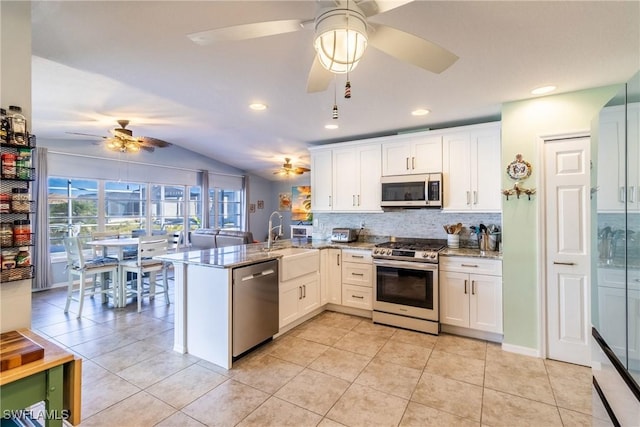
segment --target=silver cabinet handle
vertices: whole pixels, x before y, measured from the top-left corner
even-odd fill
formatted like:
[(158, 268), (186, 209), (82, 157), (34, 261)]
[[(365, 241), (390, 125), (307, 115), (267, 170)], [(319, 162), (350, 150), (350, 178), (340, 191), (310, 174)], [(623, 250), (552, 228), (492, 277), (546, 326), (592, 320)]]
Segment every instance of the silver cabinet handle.
[(363, 259), (365, 257), (362, 255), (353, 255), (350, 257), (355, 258)]
[(299, 300), (303, 299), (302, 298), (302, 288), (303, 287), (299, 286)]
[(337, 266), (340, 266), (340, 254), (337, 254)]
[(356, 206), (355, 197), (357, 196), (353, 195), (352, 196), (352, 206)]
[(471, 204), (470, 199), (470, 191), (466, 191), (466, 197), (467, 203), (465, 204), (469, 205)]
[(365, 298), (362, 296), (352, 295), (352, 298), (363, 299)]
[(407, 157), (406, 160), (406, 170), (407, 170), (411, 169), (409, 167), (409, 157)]
[(412, 169), (415, 169), (415, 157), (412, 157)]
[(357, 198), (357, 206), (360, 206), (361, 202), (360, 204), (360, 196), (358, 193)]
[(329, 205), (331, 208), (332, 204), (332, 196), (330, 196), (332, 195), (328, 196), (329, 200)]
[(635, 186), (632, 186), (628, 188), (629, 194), (629, 201), (630, 203), (634, 203), (635, 201)]
[(472, 280), (471, 284), (472, 286), (471, 285), (472, 291), (472, 295), (475, 295), (475, 280)]
[(306, 285), (303, 285), (303, 298), (306, 298)]
[(626, 201), (625, 199), (626, 191), (625, 193), (625, 188), (626, 187), (622, 186), (620, 187), (619, 188), (619, 201), (623, 203), (627, 202)]
[(354, 276), (359, 276), (363, 277), (365, 275), (362, 273), (356, 273), (352, 272), (351, 274)]
[(556, 265), (560, 265), (573, 266), (577, 264), (573, 262), (562, 262), (554, 261), (553, 264)]
[(465, 278), (464, 283), (464, 294), (467, 294), (467, 284), (468, 282)]
[(476, 204), (478, 203), (477, 191), (473, 191), (473, 203)]
[(466, 267), (477, 268), (478, 266), (479, 265), (465, 264), (461, 264), (462, 267)]

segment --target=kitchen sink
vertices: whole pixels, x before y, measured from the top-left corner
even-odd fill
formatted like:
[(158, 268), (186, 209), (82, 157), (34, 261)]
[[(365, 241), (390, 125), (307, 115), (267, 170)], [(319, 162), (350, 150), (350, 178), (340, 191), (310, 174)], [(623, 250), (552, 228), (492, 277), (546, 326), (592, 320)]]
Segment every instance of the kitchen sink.
[(283, 255), (280, 259), (280, 280), (281, 282), (289, 280), (308, 274), (319, 271), (319, 250), (315, 249), (291, 247), (279, 249), (272, 249), (272, 252), (277, 255)]

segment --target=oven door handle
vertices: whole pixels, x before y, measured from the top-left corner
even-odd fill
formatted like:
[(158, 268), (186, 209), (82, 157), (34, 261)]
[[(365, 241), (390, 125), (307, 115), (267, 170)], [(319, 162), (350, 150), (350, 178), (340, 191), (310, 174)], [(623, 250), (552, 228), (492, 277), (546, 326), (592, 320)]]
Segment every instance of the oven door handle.
[(402, 268), (411, 270), (434, 271), (438, 271), (438, 264), (431, 263), (415, 262), (408, 261), (388, 260), (374, 259), (374, 265), (376, 266), (396, 268)]

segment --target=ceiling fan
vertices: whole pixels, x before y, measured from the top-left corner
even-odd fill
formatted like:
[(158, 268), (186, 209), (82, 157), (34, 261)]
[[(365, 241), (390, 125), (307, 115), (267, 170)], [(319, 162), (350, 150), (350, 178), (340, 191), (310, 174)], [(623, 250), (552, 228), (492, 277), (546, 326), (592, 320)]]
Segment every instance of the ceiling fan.
[(115, 128), (110, 131), (112, 135), (109, 137), (82, 133), (70, 132), (66, 132), (70, 134), (97, 137), (105, 140), (107, 148), (113, 151), (123, 152), (137, 152), (141, 150), (152, 152), (157, 148), (163, 148), (172, 145), (171, 143), (158, 139), (150, 137), (134, 137), (132, 130), (125, 128), (129, 125), (129, 120), (119, 120), (117, 121), (120, 126)]
[(309, 168), (301, 167), (294, 167), (291, 163), (291, 158), (285, 158), (285, 162), (282, 166), (278, 171), (274, 172), (274, 174), (279, 175), (285, 176), (300, 175), (306, 172), (308, 172), (311, 170)]
[[(458, 58), (455, 54), (432, 42), (394, 28), (369, 22), (367, 18), (402, 6), (415, 0), (394, 0), (390, 1), (362, 0), (317, 0), (318, 10), (315, 18), (306, 20), (298, 19), (261, 22), (224, 27), (187, 35), (195, 44), (206, 45), (218, 42), (244, 40), (292, 32), (313, 27), (316, 33), (314, 44), (317, 52), (308, 77), (307, 92), (318, 92), (326, 90), (335, 73), (345, 73), (352, 70), (358, 63), (367, 46), (375, 48), (397, 59), (438, 74), (450, 67)], [(343, 40), (346, 47), (339, 50)]]

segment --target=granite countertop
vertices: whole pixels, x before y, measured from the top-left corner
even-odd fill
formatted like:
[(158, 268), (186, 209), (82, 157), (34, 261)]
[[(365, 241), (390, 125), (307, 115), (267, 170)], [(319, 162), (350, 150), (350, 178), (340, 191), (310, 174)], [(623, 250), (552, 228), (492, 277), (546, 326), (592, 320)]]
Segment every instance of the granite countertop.
[(441, 256), (458, 257), (471, 257), (502, 260), (502, 253), (497, 251), (481, 251), (477, 248), (460, 248), (456, 249), (450, 248), (445, 248), (440, 252)]
[[(389, 238), (376, 236), (366, 240), (347, 243), (333, 242), (329, 240), (313, 240), (301, 239), (281, 240), (276, 242), (271, 250), (266, 250), (266, 243), (260, 243), (203, 250), (191, 250), (185, 248), (175, 253), (154, 257), (158, 260), (198, 265), (217, 268), (232, 268), (280, 258), (284, 255), (277, 250), (292, 247), (311, 249), (323, 249), (328, 248), (347, 249), (370, 250), (377, 244)], [(440, 254), (444, 256), (452, 256), (475, 257), (493, 259), (502, 259), (501, 252), (487, 251), (482, 252), (476, 248), (463, 248), (457, 249), (445, 248)]]

